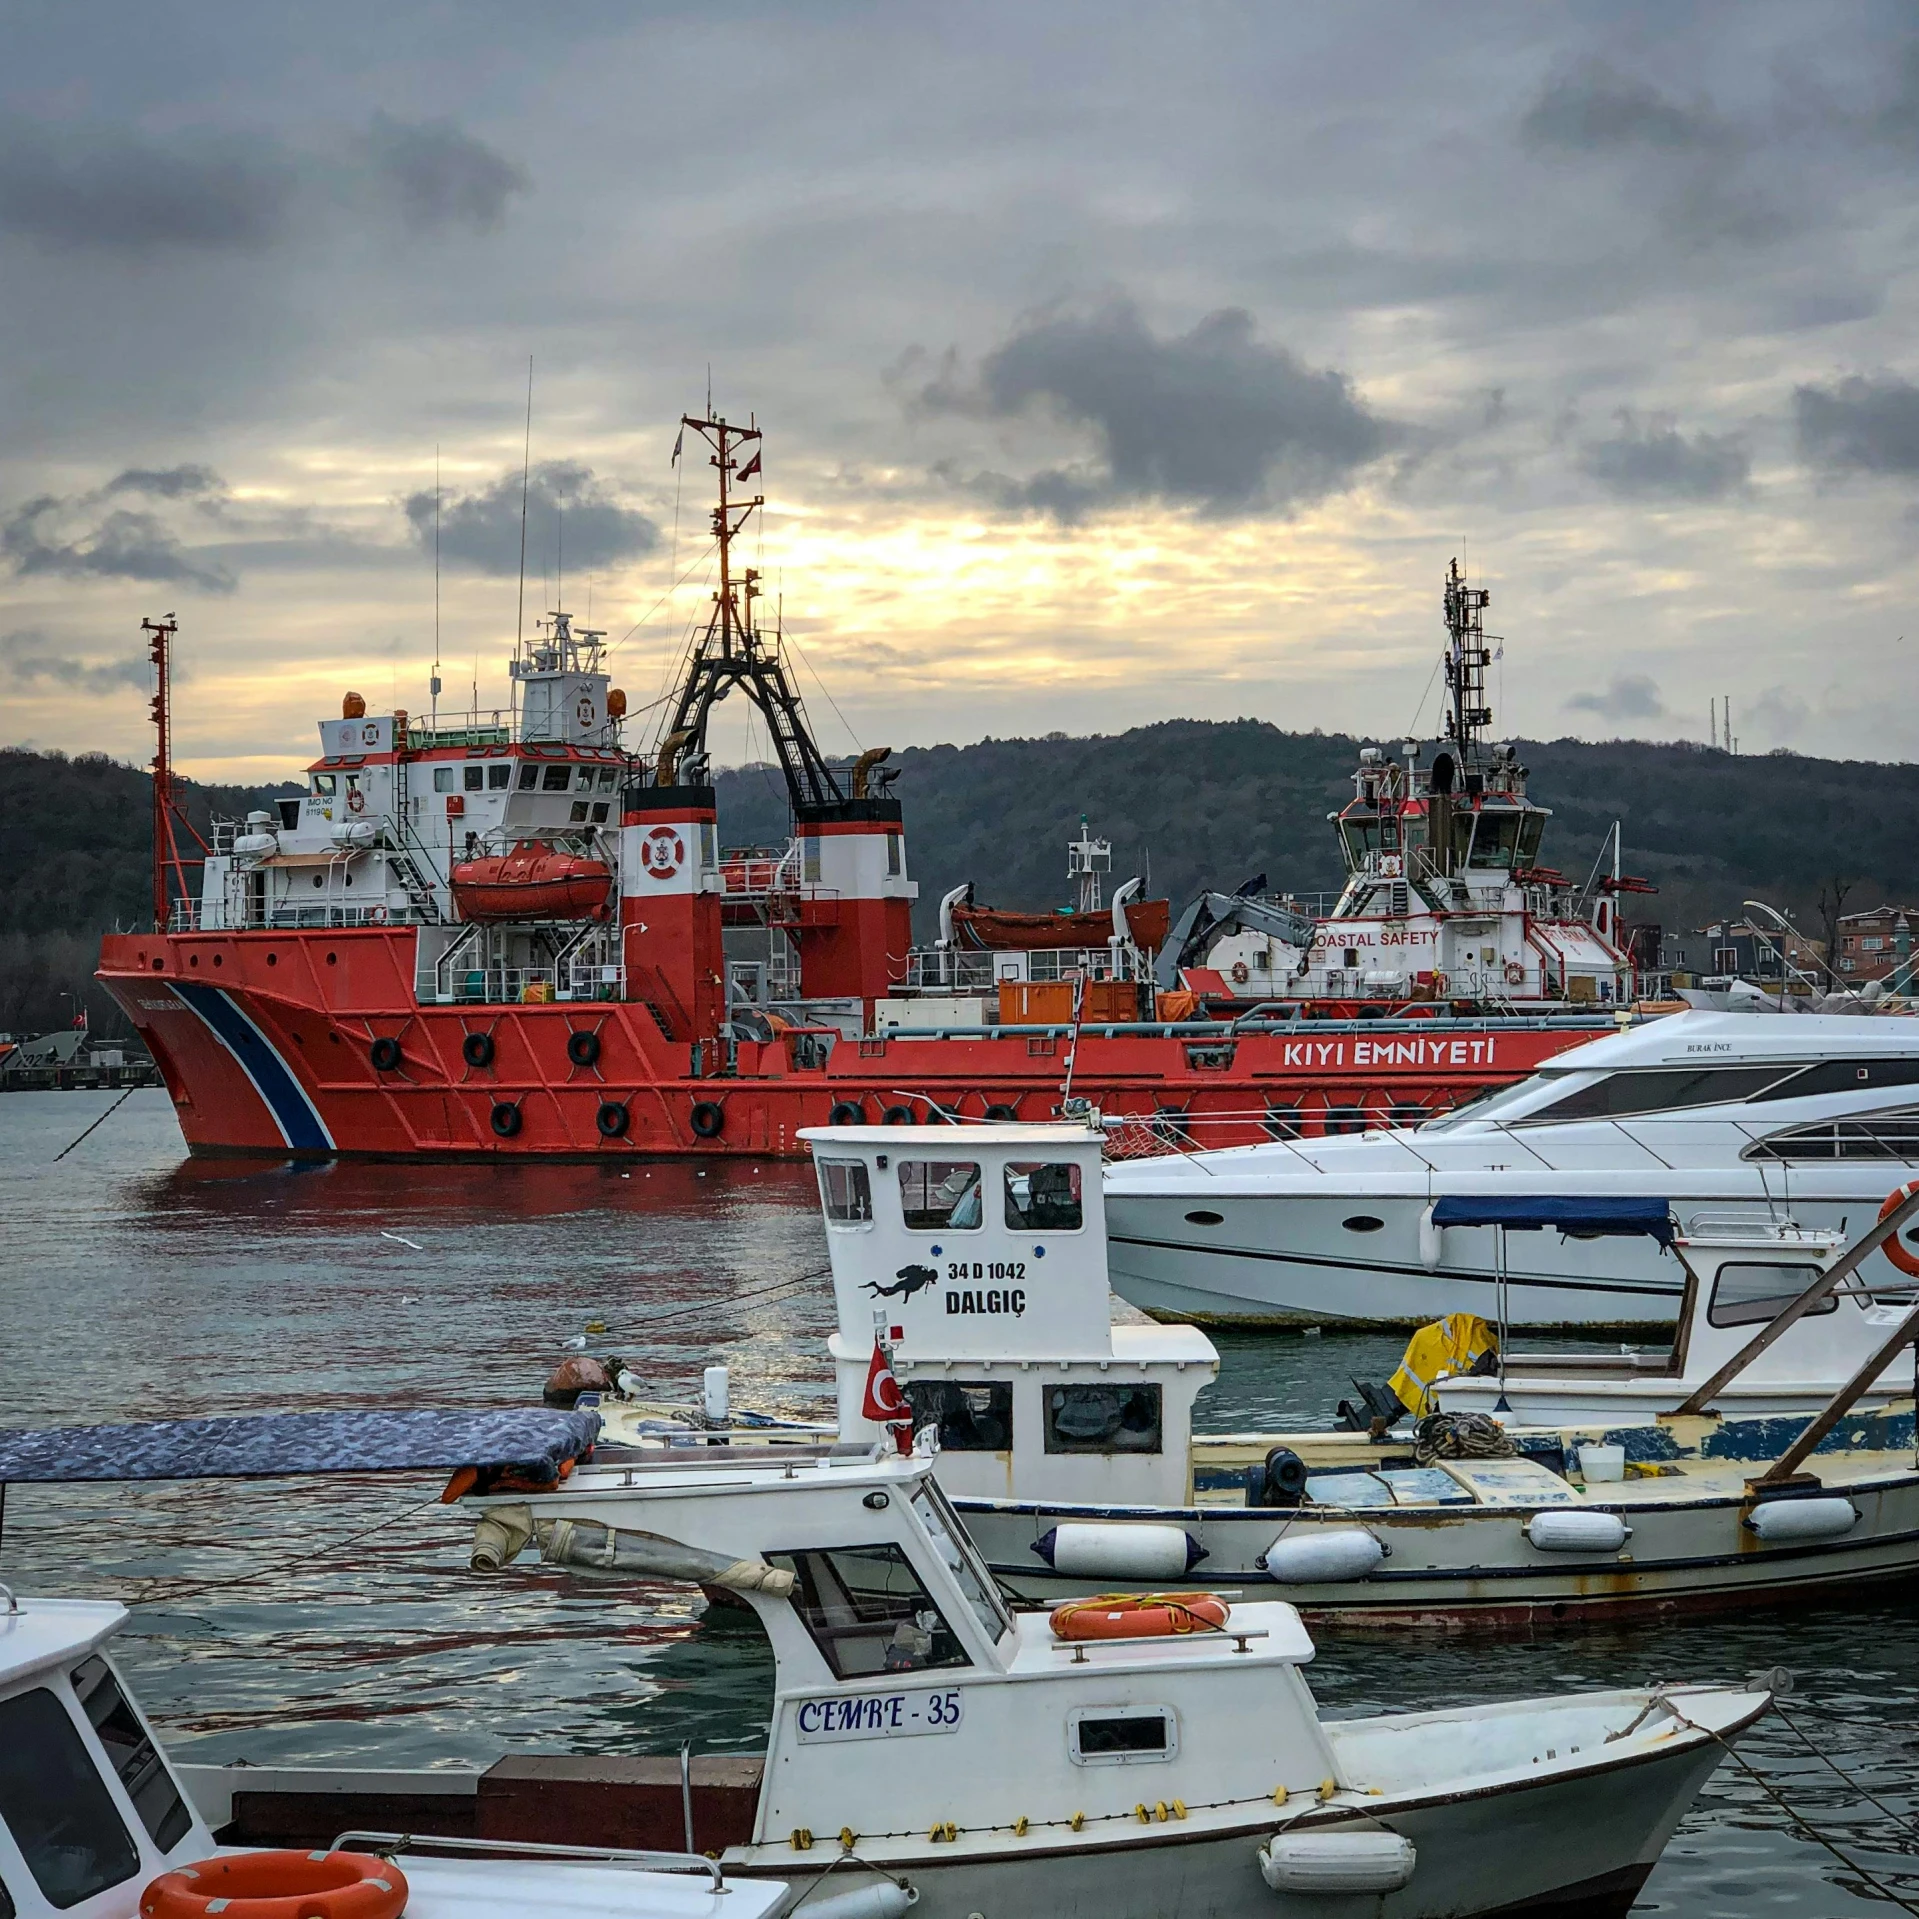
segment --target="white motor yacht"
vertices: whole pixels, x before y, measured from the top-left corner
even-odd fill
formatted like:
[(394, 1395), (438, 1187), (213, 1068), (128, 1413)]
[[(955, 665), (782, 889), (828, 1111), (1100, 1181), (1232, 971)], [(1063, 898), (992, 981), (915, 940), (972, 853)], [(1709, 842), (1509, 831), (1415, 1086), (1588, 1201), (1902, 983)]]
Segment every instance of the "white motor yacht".
[[(1445, 1225), (1439, 1201), (1490, 1196), (1662, 1201), (1688, 1234), (1740, 1219), (1857, 1236), (1893, 1189), (1919, 1172), (1919, 1022), (1908, 1017), (1771, 1016), (1686, 1012), (1572, 1049), (1526, 1080), (1420, 1126), (1116, 1163), (1105, 1172), (1113, 1289), (1156, 1317), (1205, 1323), (1419, 1325), (1460, 1310), (1529, 1327), (1662, 1325), (1674, 1320), (1686, 1276), (1677, 1259), (1648, 1238)], [(1880, 1254), (1861, 1280), (1873, 1289), (1909, 1290), (1915, 1281)]]

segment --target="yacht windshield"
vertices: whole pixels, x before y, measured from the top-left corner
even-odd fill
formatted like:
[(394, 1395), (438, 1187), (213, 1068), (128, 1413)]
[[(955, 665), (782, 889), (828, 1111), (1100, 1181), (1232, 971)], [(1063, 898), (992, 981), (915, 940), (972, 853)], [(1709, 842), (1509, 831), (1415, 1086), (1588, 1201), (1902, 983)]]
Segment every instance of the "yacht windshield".
[(1468, 1122), (1505, 1121), (1513, 1112), (1523, 1110), (1555, 1084), (1570, 1079), (1586, 1079), (1586, 1075), (1572, 1074), (1562, 1069), (1541, 1071), (1514, 1085), (1486, 1088), (1450, 1110), (1427, 1121), (1417, 1129), (1423, 1133), (1443, 1133)]

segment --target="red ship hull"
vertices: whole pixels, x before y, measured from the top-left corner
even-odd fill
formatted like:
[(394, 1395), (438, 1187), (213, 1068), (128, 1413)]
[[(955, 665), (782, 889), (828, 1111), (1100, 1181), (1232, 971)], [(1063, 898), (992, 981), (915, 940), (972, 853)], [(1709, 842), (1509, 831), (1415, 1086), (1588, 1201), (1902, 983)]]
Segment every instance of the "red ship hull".
[[(414, 993), (415, 933), (402, 926), (325, 931), (111, 935), (103, 941), (99, 975), (154, 1053), (192, 1152), (307, 1157), (596, 1158), (685, 1153), (802, 1156), (801, 1127), (927, 1113), (927, 1102), (968, 1117), (1052, 1118), (1060, 1101), (1070, 1037), (1059, 1029), (1014, 1029), (995, 1037), (836, 1039), (801, 1031), (727, 1045), (668, 1039), (651, 1009), (641, 1002), (419, 1004)], [(1611, 1015), (1543, 1021), (1452, 1018), (1302, 1021), (1272, 1032), (1081, 1032), (1071, 1090), (1108, 1114), (1138, 1116), (1143, 1140), (1205, 1148), (1341, 1130), (1442, 1110), (1483, 1089), (1516, 1080), (1562, 1050), (1616, 1029)]]

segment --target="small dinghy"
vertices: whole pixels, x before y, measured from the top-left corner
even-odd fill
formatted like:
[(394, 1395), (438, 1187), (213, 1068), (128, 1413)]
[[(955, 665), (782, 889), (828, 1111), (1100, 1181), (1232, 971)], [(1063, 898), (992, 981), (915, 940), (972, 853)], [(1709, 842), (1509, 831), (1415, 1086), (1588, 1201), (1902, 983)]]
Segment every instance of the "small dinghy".
[(1675, 1685), (1329, 1722), (1320, 1717), (1304, 1676), (1314, 1645), (1291, 1603), (1194, 1592), (1116, 1596), (1096, 1607), (1014, 1614), (937, 1484), (929, 1457), (602, 1453), (550, 1494), (479, 1499), (475, 1569), (509, 1568), (529, 1542), (549, 1567), (717, 1588), (757, 1612), (775, 1652), (775, 1704), (750, 1838), (721, 1853), (729, 1879), (772, 1876), (842, 1896), (906, 1897), (932, 1919), (1039, 1910), (1068, 1919), (1175, 1919), (1247, 1911), (1387, 1911), (1402, 1919), (1544, 1910), (1623, 1914), (1729, 1742), (1771, 1704), (1766, 1690)]

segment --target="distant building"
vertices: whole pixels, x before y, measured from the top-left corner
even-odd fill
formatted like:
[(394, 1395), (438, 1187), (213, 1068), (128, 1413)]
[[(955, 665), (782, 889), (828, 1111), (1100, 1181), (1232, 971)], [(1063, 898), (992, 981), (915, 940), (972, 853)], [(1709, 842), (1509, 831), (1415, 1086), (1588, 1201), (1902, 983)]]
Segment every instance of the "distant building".
[(1836, 969), (1847, 982), (1861, 984), (1886, 977), (1912, 957), (1914, 931), (1919, 928), (1919, 908), (1885, 905), (1866, 912), (1844, 915), (1839, 922), (1839, 954)]
[(1825, 984), (1825, 942), (1742, 917), (1713, 923), (1668, 940), (1667, 966), (1691, 985), (1739, 979), (1775, 989), (1809, 990)]

